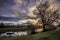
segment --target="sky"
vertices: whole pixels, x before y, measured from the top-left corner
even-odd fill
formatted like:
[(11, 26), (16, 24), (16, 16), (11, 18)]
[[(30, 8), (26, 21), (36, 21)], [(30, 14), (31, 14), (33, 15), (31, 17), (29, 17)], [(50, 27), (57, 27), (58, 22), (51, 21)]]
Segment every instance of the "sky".
[[(19, 19), (26, 18), (29, 14), (31, 17), (32, 13), (31, 15), (32, 12), (35, 8), (38, 3), (39, 5), (39, 1), (43, 1), (41, 0), (0, 0), (0, 16), (2, 17), (4, 17), (0, 19), (3, 20), (5, 19), (2, 19), (6, 17), (7, 18), (13, 18), (13, 20), (18, 19), (21, 20)], [(51, 4), (55, 6), (56, 7), (60, 8), (60, 0), (49, 0)], [(42, 0), (44, 1), (46, 0)], [(9, 21), (9, 20), (8, 19), (8, 21)], [(17, 20), (17, 21), (18, 21), (19, 20)]]

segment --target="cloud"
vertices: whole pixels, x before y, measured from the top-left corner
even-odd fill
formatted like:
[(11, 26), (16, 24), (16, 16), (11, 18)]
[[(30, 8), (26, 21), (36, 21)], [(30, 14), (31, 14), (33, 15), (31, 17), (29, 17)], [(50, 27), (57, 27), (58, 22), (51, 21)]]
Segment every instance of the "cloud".
[(30, 12), (31, 12), (36, 9), (36, 6), (33, 6), (28, 9)]
[(30, 11), (27, 9), (31, 8), (32, 11), (32, 8), (31, 7), (35, 5), (36, 5), (36, 0), (0, 0), (0, 15), (5, 15), (6, 17), (6, 14), (9, 18), (10, 15), (21, 16), (21, 14), (26, 16), (28, 16), (24, 14), (26, 14)]
[(25, 9), (26, 11), (26, 8), (23, 4), (25, 3), (21, 0), (0, 0), (0, 14), (1, 16), (14, 17), (18, 17), (22, 15), (26, 15), (22, 13), (26, 13)]
[(22, 0), (17, 0), (14, 2), (21, 4), (23, 3)]
[(50, 0), (50, 3), (56, 7), (60, 8), (60, 0)]
[(22, 23), (20, 24), (24, 23), (31, 22), (29, 23), (35, 24), (39, 21), (34, 19), (33, 20), (31, 19), (27, 19), (25, 20), (20, 20), (16, 23)]
[(6, 14), (11, 14), (13, 9), (11, 8), (15, 5), (14, 0), (0, 0), (0, 15), (5, 15), (9, 16)]
[(47, 0), (35, 0), (35, 2), (34, 2), (32, 7), (31, 5), (28, 9), (29, 13), (28, 16), (32, 17), (36, 17), (37, 16), (33, 14), (33, 12), (36, 8), (36, 6), (40, 4), (40, 1), (42, 3), (46, 1)]
[[(35, 8), (37, 4), (38, 4), (43, 0), (0, 0), (0, 16), (15, 17), (21, 18), (19, 17), (23, 18), (27, 16), (29, 15), (27, 14), (32, 15), (33, 15), (32, 12)], [(55, 7), (57, 5), (59, 7), (60, 7), (59, 3), (60, 5), (60, 0), (50, 0), (51, 4), (52, 2)], [(44, 2), (45, 0), (42, 1)]]
[(28, 16), (32, 17), (36, 17), (35, 16), (33, 13), (33, 12), (36, 8), (36, 4), (35, 6), (33, 6), (29, 8), (28, 7), (29, 14), (28, 12)]

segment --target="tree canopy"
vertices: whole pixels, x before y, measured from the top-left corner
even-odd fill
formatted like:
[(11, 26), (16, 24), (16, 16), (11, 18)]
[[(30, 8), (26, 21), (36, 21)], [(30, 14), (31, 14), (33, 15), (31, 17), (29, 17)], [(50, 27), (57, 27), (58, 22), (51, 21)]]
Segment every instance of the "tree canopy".
[[(33, 14), (36, 15), (36, 18), (40, 18), (43, 26), (43, 32), (45, 29), (46, 24), (47, 26), (51, 26), (53, 22), (55, 22), (58, 18), (59, 20), (59, 17), (58, 8), (53, 7), (49, 2), (50, 1), (45, 1), (44, 3), (39, 3), (41, 4), (36, 7), (36, 10), (33, 11)], [(39, 21), (40, 21), (40, 20), (39, 19)]]

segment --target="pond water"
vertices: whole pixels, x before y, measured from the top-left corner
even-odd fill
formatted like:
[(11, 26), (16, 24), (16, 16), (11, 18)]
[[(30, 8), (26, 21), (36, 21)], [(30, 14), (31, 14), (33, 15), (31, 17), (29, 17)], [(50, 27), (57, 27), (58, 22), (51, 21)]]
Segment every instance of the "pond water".
[(7, 32), (0, 34), (0, 38), (3, 37), (9, 37), (13, 36), (13, 37), (25, 35), (28, 35), (27, 31), (20, 31), (18, 32)]

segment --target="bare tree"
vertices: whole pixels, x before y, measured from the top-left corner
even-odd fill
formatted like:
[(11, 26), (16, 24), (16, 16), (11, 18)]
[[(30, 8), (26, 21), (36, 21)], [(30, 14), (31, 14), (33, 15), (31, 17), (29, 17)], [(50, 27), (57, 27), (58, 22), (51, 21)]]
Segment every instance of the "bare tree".
[(45, 29), (46, 25), (50, 27), (54, 21), (55, 22), (59, 17), (59, 15), (57, 11), (58, 11), (58, 9), (53, 7), (54, 8), (50, 8), (51, 6), (49, 2), (47, 1), (43, 2), (45, 3), (39, 3), (41, 4), (36, 7), (36, 10), (33, 11), (33, 14), (36, 15), (37, 18), (41, 18), (42, 23), (43, 27), (43, 31), (45, 31)]

